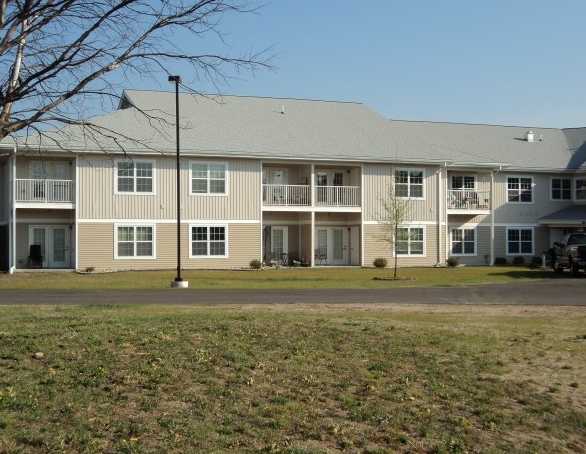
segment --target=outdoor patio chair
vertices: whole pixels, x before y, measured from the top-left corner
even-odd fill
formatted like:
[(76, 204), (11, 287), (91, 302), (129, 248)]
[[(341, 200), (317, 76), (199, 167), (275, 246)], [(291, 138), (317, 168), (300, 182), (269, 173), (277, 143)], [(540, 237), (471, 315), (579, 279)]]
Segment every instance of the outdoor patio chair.
[(30, 245), (29, 251), (28, 262), (28, 268), (42, 268), (43, 257), (41, 253), (41, 245)]

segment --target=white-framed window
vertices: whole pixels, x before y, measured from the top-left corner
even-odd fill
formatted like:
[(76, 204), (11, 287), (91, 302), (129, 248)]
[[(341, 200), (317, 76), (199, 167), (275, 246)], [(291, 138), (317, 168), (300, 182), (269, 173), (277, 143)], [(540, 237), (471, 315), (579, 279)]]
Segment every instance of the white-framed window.
[(451, 231), (451, 255), (476, 255), (476, 240), (475, 229), (461, 228), (452, 228)]
[(190, 257), (195, 258), (209, 258), (228, 257), (228, 229), (227, 225), (195, 225), (190, 225)]
[(114, 227), (115, 259), (155, 259), (155, 229), (154, 225), (139, 225), (117, 224)]
[(219, 162), (195, 162), (190, 162), (190, 194), (195, 195), (227, 195), (227, 181), (228, 167), (227, 163)]
[(507, 228), (507, 255), (534, 255), (534, 241), (533, 228)]
[(533, 177), (511, 176), (507, 176), (507, 199), (509, 203), (533, 203)]
[(475, 176), (471, 175), (452, 175), (451, 180), (451, 189), (458, 189), (475, 190)]
[(133, 194), (154, 194), (155, 190), (155, 182), (154, 178), (155, 172), (155, 165), (154, 161), (125, 160), (116, 162), (116, 193)]
[(572, 182), (571, 178), (552, 177), (550, 180), (550, 194), (551, 200), (555, 201), (560, 200), (572, 200)]
[(575, 181), (575, 189), (576, 187), (575, 198), (577, 200), (586, 200), (586, 178), (577, 178)]
[(424, 256), (424, 243), (425, 245), (424, 231), (424, 227), (402, 227), (397, 230), (397, 235), (395, 247), (397, 255), (411, 255)]
[(425, 175), (423, 169), (397, 169), (395, 172), (395, 196), (403, 198), (424, 198), (424, 179)]

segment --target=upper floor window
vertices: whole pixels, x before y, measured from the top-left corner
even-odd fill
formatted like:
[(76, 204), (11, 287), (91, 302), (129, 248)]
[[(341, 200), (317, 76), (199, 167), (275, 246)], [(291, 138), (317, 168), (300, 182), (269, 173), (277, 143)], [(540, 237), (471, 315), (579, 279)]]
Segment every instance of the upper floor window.
[(154, 193), (154, 163), (151, 161), (117, 161), (116, 178), (116, 192), (121, 193)]
[(551, 178), (551, 200), (571, 200), (572, 196), (572, 182), (570, 178)]
[(396, 197), (407, 198), (423, 198), (424, 190), (423, 191), (424, 172), (420, 169), (398, 169), (395, 173), (395, 193)]
[(468, 175), (453, 175), (451, 179), (451, 189), (464, 189), (475, 190), (475, 177)]
[(586, 179), (584, 178), (580, 178), (575, 180), (576, 184), (576, 200), (586, 200)]
[(507, 179), (507, 194), (508, 202), (513, 203), (533, 203), (533, 177), (525, 177), (509, 176)]
[(223, 225), (190, 225), (191, 243), (190, 257), (227, 257), (227, 226)]
[(226, 194), (227, 190), (227, 163), (197, 162), (191, 162), (190, 168), (191, 194)]
[(424, 229), (421, 227), (404, 227), (397, 230), (396, 247), (396, 253), (399, 255), (424, 255)]
[(154, 258), (154, 227), (151, 225), (115, 225), (115, 258)]

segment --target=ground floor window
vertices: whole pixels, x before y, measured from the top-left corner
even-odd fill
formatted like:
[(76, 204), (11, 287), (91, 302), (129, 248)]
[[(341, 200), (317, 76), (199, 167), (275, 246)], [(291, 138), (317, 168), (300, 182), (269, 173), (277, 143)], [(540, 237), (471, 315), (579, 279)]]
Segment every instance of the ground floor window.
[(533, 229), (529, 228), (509, 228), (507, 231), (507, 255), (513, 255), (517, 254), (526, 255), (533, 255)]
[(399, 255), (424, 255), (424, 229), (421, 227), (405, 227), (403, 228), (399, 228), (397, 232), (396, 245), (396, 253)]
[(190, 257), (227, 257), (227, 226), (207, 225), (194, 225), (190, 227), (190, 238), (191, 244)]
[(154, 258), (154, 227), (146, 225), (117, 225), (115, 228), (115, 237), (116, 251), (115, 258)]
[(476, 246), (475, 229), (469, 229), (455, 228), (451, 230), (451, 255), (474, 255), (476, 252)]

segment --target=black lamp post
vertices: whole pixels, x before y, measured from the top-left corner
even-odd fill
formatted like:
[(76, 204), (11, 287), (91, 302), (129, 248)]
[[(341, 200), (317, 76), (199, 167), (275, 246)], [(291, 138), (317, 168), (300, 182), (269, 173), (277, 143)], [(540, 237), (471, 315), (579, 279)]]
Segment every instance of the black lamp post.
[(183, 280), (181, 276), (181, 196), (180, 162), (180, 140), (179, 117), (179, 85), (181, 82), (181, 77), (177, 75), (174, 76), (170, 75), (168, 81), (175, 84), (175, 98), (176, 110), (175, 114), (176, 118), (176, 181), (177, 225), (177, 275), (173, 283), (171, 283), (172, 287), (187, 287), (188, 282)]

